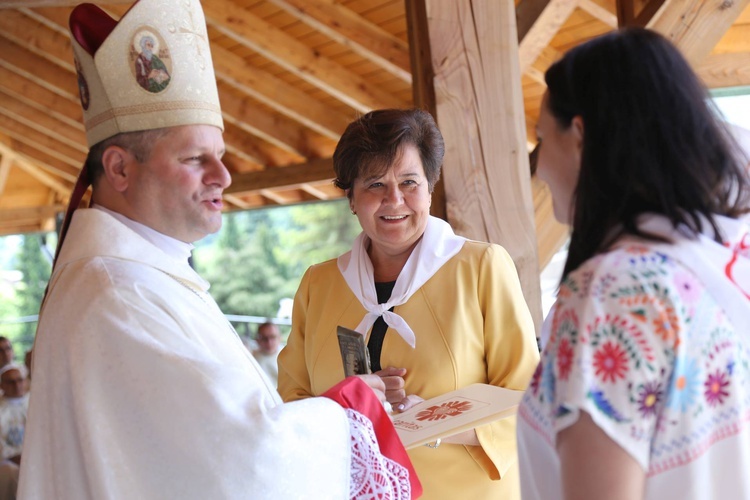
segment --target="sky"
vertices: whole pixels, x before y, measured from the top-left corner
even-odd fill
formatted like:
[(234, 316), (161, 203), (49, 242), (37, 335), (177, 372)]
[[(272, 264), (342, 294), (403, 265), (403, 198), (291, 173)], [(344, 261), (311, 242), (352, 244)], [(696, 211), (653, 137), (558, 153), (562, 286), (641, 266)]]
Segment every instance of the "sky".
[(714, 98), (717, 106), (724, 116), (725, 120), (729, 122), (744, 128), (750, 130), (750, 95), (741, 95), (743, 96), (721, 97)]

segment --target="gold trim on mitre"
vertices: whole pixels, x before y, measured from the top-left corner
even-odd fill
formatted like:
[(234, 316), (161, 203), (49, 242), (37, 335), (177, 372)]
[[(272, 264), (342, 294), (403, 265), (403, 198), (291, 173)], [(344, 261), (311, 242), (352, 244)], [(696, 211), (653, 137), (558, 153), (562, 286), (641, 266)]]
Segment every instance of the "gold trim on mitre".
[(195, 124), (214, 125), (224, 130), (204, 15), (198, 0), (140, 0), (123, 16), (92, 57), (73, 36), (72, 44), (76, 61), (88, 145), (92, 146), (119, 133)]

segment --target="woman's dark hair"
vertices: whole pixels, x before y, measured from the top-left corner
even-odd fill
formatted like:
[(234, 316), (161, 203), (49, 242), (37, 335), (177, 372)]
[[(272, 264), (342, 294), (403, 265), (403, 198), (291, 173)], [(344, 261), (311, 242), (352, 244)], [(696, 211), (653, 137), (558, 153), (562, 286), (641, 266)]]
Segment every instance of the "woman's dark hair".
[(564, 277), (598, 252), (604, 251), (621, 234), (632, 234), (651, 239), (657, 238), (639, 231), (637, 221), (639, 215), (647, 212), (665, 215), (674, 227), (682, 223), (695, 233), (704, 230), (701, 215), (707, 219), (719, 241), (720, 237), (714, 215), (736, 217), (748, 211), (748, 180), (738, 147), (718, 118), (705, 89), (677, 49), (661, 35), (645, 29), (628, 28), (592, 40), (573, 49), (549, 68), (545, 76), (548, 87), (548, 107), (560, 127), (567, 128), (576, 115), (582, 118), (584, 130), (580, 173), (572, 204), (572, 233), (568, 257), (563, 273)]
[[(334, 184), (341, 189), (350, 190), (355, 180), (363, 174), (376, 175), (384, 173), (393, 163), (401, 152), (402, 145), (413, 144), (419, 152), (431, 194), (439, 177), (444, 155), (444, 140), (433, 118), (428, 112), (418, 109), (383, 109), (369, 112), (348, 125), (337, 145), (333, 157), (333, 161), (336, 177)], [(348, 197), (352, 195), (349, 190)]]

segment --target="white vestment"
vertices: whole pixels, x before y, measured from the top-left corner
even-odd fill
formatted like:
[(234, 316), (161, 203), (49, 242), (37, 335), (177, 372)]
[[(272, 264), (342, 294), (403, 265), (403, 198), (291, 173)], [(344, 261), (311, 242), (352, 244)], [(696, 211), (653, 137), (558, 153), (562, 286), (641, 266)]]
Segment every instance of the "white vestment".
[(175, 260), (109, 215), (96, 209), (77, 210), (54, 271), (40, 321), (34, 352), (34, 386), (29, 410), (21, 471), (20, 499), (230, 499), (347, 498), (349, 493), (350, 435), (346, 411), (327, 398), (315, 398), (284, 405), (207, 291), (209, 285), (183, 261)]

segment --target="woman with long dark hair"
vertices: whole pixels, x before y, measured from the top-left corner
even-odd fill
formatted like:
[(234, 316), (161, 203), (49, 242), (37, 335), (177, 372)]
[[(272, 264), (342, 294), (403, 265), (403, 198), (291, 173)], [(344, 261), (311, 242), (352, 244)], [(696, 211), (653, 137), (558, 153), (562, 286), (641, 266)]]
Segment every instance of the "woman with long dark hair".
[(677, 49), (663, 37), (645, 29), (627, 29), (597, 38), (570, 51), (546, 72), (547, 89), (537, 127), (540, 143), (538, 174), (551, 188), (556, 218), (572, 226), (570, 247), (556, 304), (544, 329), (542, 358), (519, 410), (519, 451), (524, 499), (750, 498), (750, 337), (746, 331), (750, 315), (750, 241), (747, 164), (712, 108), (704, 88)]

